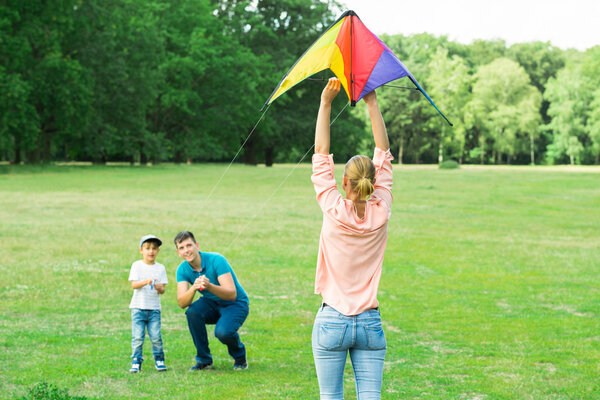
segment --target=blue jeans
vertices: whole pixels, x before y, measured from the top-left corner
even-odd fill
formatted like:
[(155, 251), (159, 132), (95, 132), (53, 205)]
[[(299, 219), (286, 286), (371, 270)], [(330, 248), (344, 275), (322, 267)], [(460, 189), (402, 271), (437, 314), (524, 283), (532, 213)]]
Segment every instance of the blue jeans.
[(355, 376), (357, 397), (361, 400), (381, 398), (381, 389), (384, 360), (387, 346), (382, 326), (380, 312), (375, 309), (368, 310), (356, 316), (345, 316), (329, 306), (323, 305), (317, 314), (312, 333), (312, 347), (320, 390), (320, 399), (338, 399), (343, 400), (343, 374), (348, 351), (349, 352)]
[(161, 334), (161, 310), (147, 310), (136, 308), (131, 309), (132, 323), (132, 363), (143, 363), (143, 345), (145, 337), (145, 333), (146, 327), (152, 346), (152, 351), (154, 359), (164, 361), (164, 357), (163, 344)]
[(188, 326), (190, 332), (197, 351), (196, 358), (196, 363), (203, 363), (207, 364), (212, 363), (212, 356), (209, 349), (206, 324), (215, 324), (214, 334), (221, 342), (227, 346), (229, 355), (236, 360), (240, 360), (246, 357), (246, 350), (244, 345), (241, 341), (237, 331), (242, 325), (246, 319), (249, 313), (249, 304), (245, 302), (237, 301), (225, 304), (221, 304), (207, 298), (201, 297), (191, 304), (186, 311)]

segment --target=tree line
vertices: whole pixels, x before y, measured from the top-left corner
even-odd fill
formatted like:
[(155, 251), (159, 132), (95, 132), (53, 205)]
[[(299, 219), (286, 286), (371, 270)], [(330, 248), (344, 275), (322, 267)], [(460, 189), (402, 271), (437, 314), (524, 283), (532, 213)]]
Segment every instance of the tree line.
[[(230, 161), (259, 119), (262, 105), (287, 70), (306, 49), (339, 16), (343, 7), (335, 1), (287, 0), (61, 0), (1, 0), (0, 5), (0, 161), (39, 163), (58, 161), (118, 161), (143, 162)], [(586, 51), (562, 50), (543, 42), (508, 45), (502, 41), (478, 41), (465, 45), (428, 34), (381, 36), (455, 125), (450, 128), (419, 92), (389, 87), (377, 89), (396, 159), (408, 163), (435, 163), (447, 159), (471, 163), (544, 163), (599, 164), (600, 144), (600, 45)], [(274, 102), (242, 148), (244, 163), (297, 162), (311, 145), (322, 82), (305, 81)], [(332, 129), (332, 147), (338, 161), (358, 152), (371, 152), (370, 131), (361, 102), (356, 108), (343, 110)], [(339, 95), (333, 110), (342, 110), (347, 101)]]

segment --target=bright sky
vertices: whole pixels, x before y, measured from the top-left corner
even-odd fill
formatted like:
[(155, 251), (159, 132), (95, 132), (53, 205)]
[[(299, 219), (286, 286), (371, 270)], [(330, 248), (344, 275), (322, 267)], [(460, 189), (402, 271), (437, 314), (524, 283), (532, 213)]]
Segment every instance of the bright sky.
[(509, 46), (515, 43), (538, 41), (549, 41), (554, 45), (563, 49), (572, 48), (583, 50), (600, 44), (600, 0), (426, 0), (340, 0), (356, 13), (370, 30), (376, 34), (402, 34), (407, 35), (426, 32), (436, 36), (447, 35), (450, 40), (468, 44), (475, 39), (504, 39)]

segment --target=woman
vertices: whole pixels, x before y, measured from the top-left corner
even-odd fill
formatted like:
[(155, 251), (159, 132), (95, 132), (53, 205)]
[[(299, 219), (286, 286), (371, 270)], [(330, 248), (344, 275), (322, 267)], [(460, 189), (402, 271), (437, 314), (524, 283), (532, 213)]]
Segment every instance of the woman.
[(343, 399), (343, 373), (348, 351), (353, 365), (358, 399), (380, 399), (386, 343), (378, 307), (377, 294), (387, 237), (387, 224), (391, 214), (392, 160), (387, 133), (374, 91), (363, 97), (370, 115), (376, 148), (372, 162), (367, 156), (355, 156), (346, 164), (342, 185), (346, 195), (345, 200), (338, 191), (334, 175), (333, 157), (329, 154), (331, 103), (340, 90), (339, 79), (331, 78), (322, 92), (315, 134), (315, 149), (312, 180), (317, 194), (317, 200), (323, 212), (323, 224), (320, 238), (316, 277), (315, 293), (322, 295), (323, 301), (315, 320), (312, 336), (313, 352), (320, 389), (321, 399)]

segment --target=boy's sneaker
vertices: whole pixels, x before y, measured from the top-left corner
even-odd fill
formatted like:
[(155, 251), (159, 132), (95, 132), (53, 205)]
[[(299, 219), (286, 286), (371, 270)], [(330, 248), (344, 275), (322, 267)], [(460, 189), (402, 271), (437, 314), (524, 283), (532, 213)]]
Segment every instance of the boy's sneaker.
[(155, 361), (155, 367), (157, 371), (166, 371), (167, 369), (167, 368), (163, 360), (159, 360)]
[(190, 371), (206, 370), (211, 369), (213, 368), (213, 364), (212, 362), (210, 363), (198, 363), (190, 368)]
[(248, 369), (248, 364), (245, 357), (237, 360), (235, 360), (233, 368), (235, 370), (243, 370)]
[(131, 367), (129, 371), (131, 373), (138, 373), (141, 369), (141, 363), (138, 363), (134, 362)]

